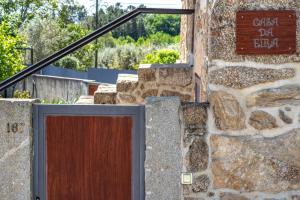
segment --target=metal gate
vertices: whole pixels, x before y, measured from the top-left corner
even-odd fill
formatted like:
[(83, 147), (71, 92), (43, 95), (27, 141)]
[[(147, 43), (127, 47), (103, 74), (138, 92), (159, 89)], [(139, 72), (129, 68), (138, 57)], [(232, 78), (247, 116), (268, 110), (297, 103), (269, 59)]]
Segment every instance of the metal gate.
[(94, 105), (35, 105), (34, 110), (34, 199), (47, 200), (60, 200), (64, 199), (73, 200), (140, 200), (144, 199), (144, 158), (145, 140), (144, 131), (145, 127), (144, 122), (144, 106), (116, 106)]

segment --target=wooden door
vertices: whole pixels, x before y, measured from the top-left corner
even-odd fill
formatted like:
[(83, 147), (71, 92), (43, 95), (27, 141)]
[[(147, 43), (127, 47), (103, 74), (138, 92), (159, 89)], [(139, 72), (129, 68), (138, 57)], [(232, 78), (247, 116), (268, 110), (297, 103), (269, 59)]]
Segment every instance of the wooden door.
[(145, 146), (144, 133), (144, 106), (115, 106), (93, 105), (34, 105), (34, 170), (34, 200), (139, 200), (144, 199), (144, 150)]
[(131, 117), (106, 117), (74, 116), (48, 116), (46, 120), (46, 162), (47, 200), (61, 200), (65, 199), (72, 200), (131, 200), (131, 163), (132, 147), (131, 143), (132, 139), (132, 121)]

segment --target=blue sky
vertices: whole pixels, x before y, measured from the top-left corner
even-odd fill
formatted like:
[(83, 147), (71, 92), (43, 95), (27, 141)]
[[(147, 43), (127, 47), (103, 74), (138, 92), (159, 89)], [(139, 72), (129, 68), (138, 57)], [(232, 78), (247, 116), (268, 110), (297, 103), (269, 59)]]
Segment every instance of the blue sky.
[[(171, 8), (180, 8), (181, 6), (181, 0), (100, 0), (102, 5), (113, 5), (118, 2), (119, 2), (125, 7), (129, 6), (127, 5), (132, 5), (136, 6), (141, 4), (145, 4), (148, 7), (152, 7)], [(93, 5), (95, 5), (96, 0), (77, 0), (80, 4), (85, 5), (87, 9), (91, 12), (95, 12), (94, 11)]]

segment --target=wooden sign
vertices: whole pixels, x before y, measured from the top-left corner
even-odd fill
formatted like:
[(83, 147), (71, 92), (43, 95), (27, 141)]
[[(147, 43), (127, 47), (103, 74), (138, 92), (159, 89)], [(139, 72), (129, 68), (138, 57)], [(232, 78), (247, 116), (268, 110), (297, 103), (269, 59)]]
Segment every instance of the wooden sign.
[(284, 10), (285, 11), (241, 11), (237, 13), (236, 26), (236, 50), (237, 54), (242, 55), (257, 55), (270, 54), (268, 55), (277, 54), (292, 54), (296, 53), (296, 12)]

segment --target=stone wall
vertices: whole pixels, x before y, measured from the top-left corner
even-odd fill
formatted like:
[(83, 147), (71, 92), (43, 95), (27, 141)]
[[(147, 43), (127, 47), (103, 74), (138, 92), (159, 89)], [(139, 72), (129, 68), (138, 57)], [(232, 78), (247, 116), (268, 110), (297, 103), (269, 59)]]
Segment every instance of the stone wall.
[[(208, 11), (208, 16), (196, 9), (196, 13), (209, 20), (208, 33), (208, 43), (201, 42), (200, 49), (202, 44), (207, 47), (207, 55), (201, 55), (202, 59), (207, 59), (207, 87), (209, 104), (206, 143), (202, 147), (208, 146), (209, 153), (207, 174), (209, 179), (208, 189), (204, 193), (195, 195), (192, 191), (187, 194), (202, 199), (218, 199), (243, 200), (266, 199), (281, 200), (300, 199), (300, 84), (300, 69), (298, 52), (294, 55), (254, 56), (243, 56), (235, 54), (236, 28), (236, 12), (240, 10), (254, 10), (287, 9), (296, 10), (298, 16), (300, 12), (300, 1), (290, 0), (214, 0), (204, 4)], [(297, 30), (298, 51), (299, 51), (299, 30)], [(206, 71), (200, 68), (195, 70)]]
[(33, 152), (33, 141), (32, 114), (32, 104), (36, 101), (34, 100), (0, 99), (0, 171), (0, 199), (6, 200), (10, 199), (19, 200), (32, 200), (32, 174)]
[(180, 96), (181, 101), (185, 102), (194, 101), (195, 97), (195, 83), (194, 78), (193, 69), (190, 65), (186, 64), (172, 64), (168, 65), (154, 64), (144, 64), (139, 67), (138, 71), (138, 75), (126, 74), (119, 74), (117, 82), (115, 86), (110, 85), (108, 86), (99, 86), (98, 91), (95, 92), (95, 99), (94, 97), (95, 104), (139, 104), (143, 103), (147, 97), (156, 96), (160, 97), (167, 96)]
[(210, 92), (209, 99), (210, 105), (208, 127), (210, 147), (210, 164), (213, 189), (219, 192), (229, 191), (233, 194), (238, 194), (244, 197), (230, 198), (231, 199), (300, 199), (300, 123), (299, 119), (300, 113), (299, 99), (300, 91), (299, 83), (300, 77), (299, 64), (294, 63), (282, 64), (268, 64), (249, 62), (241, 63), (218, 61), (214, 61), (209, 70), (209, 84)]
[[(300, 66), (299, 62), (300, 40), (300, 1), (296, 0), (196, 0), (195, 5), (194, 42), (194, 71), (201, 77), (202, 87), (202, 101), (207, 99), (210, 105), (207, 111), (202, 110), (202, 118), (207, 112), (207, 129), (204, 134), (194, 133), (194, 129), (184, 132), (182, 137), (183, 143), (184, 172), (194, 172), (194, 184), (183, 186), (183, 193), (186, 200), (212, 199), (221, 200), (300, 200)], [(236, 45), (236, 12), (242, 10), (295, 10), (298, 18), (297, 25), (297, 53), (292, 55), (275, 55), (247, 56), (237, 55), (235, 51)], [(193, 113), (196, 117), (198, 108), (189, 109), (195, 105), (187, 104), (182, 107), (184, 113)], [(189, 126), (186, 121), (183, 126), (188, 130)], [(189, 118), (183, 117), (187, 122)]]

